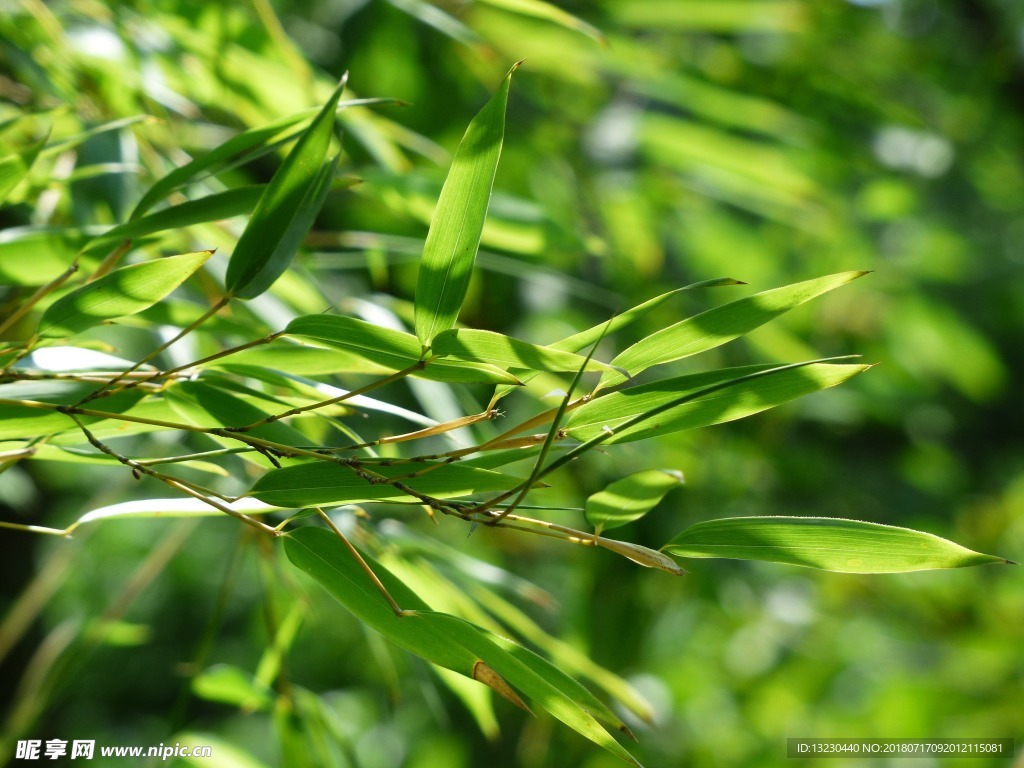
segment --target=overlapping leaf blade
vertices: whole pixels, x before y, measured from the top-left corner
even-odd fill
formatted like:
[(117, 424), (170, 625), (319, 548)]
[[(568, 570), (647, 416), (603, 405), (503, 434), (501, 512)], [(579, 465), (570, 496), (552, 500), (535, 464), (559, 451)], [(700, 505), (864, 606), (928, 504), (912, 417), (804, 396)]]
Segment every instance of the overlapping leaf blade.
[(148, 308), (168, 295), (196, 271), (213, 255), (213, 251), (203, 251), (144, 262), (119, 268), (59, 299), (47, 309), (40, 321), (39, 334), (45, 337), (69, 336), (108, 320), (133, 314)]
[(848, 573), (889, 573), (954, 568), (1009, 562), (1003, 558), (976, 552), (932, 534), (900, 527), (846, 519), (815, 517), (764, 516), (720, 519), (698, 523), (683, 531), (664, 546), (663, 550), (677, 557), (745, 559), (768, 561)]
[[(839, 384), (870, 367), (865, 365), (815, 363), (806, 366), (770, 373), (669, 408), (656, 416), (629, 427), (608, 438), (609, 443), (633, 441), (653, 436), (736, 420), (777, 406), (803, 395)], [(572, 412), (564, 425), (567, 435), (582, 441), (588, 440), (637, 416), (660, 408), (692, 392), (772, 368), (766, 364), (733, 368), (671, 378), (608, 394), (583, 405)]]
[(285, 329), (286, 334), (354, 353), (375, 365), (395, 370), (402, 370), (422, 364), (419, 373), (428, 378), (452, 382), (492, 382), (499, 381), (517, 385), (518, 378), (491, 364), (468, 361), (442, 360), (422, 361), (422, 349), (416, 337), (411, 334), (384, 327), (353, 318), (333, 315), (306, 315), (293, 319)]
[(612, 371), (608, 365), (574, 353), (532, 344), (518, 339), (490, 331), (471, 329), (450, 329), (437, 335), (432, 342), (431, 350), (436, 356), (462, 358), (506, 367), (528, 368), (534, 370), (563, 371), (577, 371), (582, 368), (588, 371)]
[(435, 335), (454, 326), (466, 294), (474, 265), (503, 142), (506, 105), (513, 67), (494, 95), (471, 122), (461, 142), (440, 195), (426, 239), (420, 265), (415, 298), (415, 334), (425, 347)]
[(609, 530), (641, 518), (657, 505), (671, 489), (683, 482), (683, 473), (673, 470), (647, 470), (624, 477), (612, 483), (603, 490), (590, 496), (586, 502), (586, 518), (599, 535), (603, 530)]
[[(852, 271), (827, 276), (766, 291), (704, 312), (658, 331), (626, 349), (612, 360), (612, 365), (623, 369), (633, 376), (652, 366), (678, 360), (724, 344), (752, 330), (795, 307), (867, 273), (861, 271)], [(613, 386), (626, 380), (626, 376), (617, 371), (605, 374), (600, 383), (601, 387)]]
[[(597, 342), (602, 336), (614, 333), (640, 319), (678, 293), (699, 288), (739, 285), (745, 284), (732, 278), (717, 278), (691, 284), (664, 293), (616, 315), (612, 319), (575, 334), (550, 345), (552, 349), (569, 352), (577, 352)], [(513, 369), (509, 371), (526, 384), (541, 372), (524, 369)], [(496, 390), (491, 402), (492, 407), (500, 399), (515, 390), (510, 386), (499, 386)]]
[[(416, 498), (386, 482), (371, 482), (358, 475), (353, 468), (326, 461), (315, 461), (272, 470), (257, 480), (248, 494), (266, 503), (286, 507), (301, 507), (317, 505), (382, 501), (415, 502)], [(479, 492), (501, 491), (516, 486), (523, 479), (496, 472), (458, 464), (448, 464), (430, 470), (419, 476), (400, 480), (403, 484), (434, 498), (448, 498), (464, 496)], [(407, 475), (412, 470), (409, 465), (388, 466), (371, 465), (366, 468), (388, 478)]]
[(267, 290), (287, 267), (308, 231), (325, 200), (340, 154), (325, 162), (334, 131), (335, 111), (344, 85), (342, 81), (275, 174), (258, 203), (251, 219), (236, 246), (227, 270), (226, 287), (231, 295), (244, 299), (251, 299)]
[[(366, 562), (401, 608), (416, 611), (413, 615), (398, 617), (343, 544), (327, 530), (307, 527), (294, 530), (285, 537), (285, 551), (290, 560), (322, 585), (355, 615), (397, 644), (436, 664), (485, 682), (506, 698), (517, 699), (513, 686), (575, 730), (633, 765), (639, 765), (604, 729), (589, 708), (616, 724), (622, 723), (584, 688), (552, 665), (518, 645), (455, 617), (434, 612), (412, 591), (381, 565), (364, 555)], [(488, 680), (478, 673), (480, 663), (496, 673), (497, 679)]]

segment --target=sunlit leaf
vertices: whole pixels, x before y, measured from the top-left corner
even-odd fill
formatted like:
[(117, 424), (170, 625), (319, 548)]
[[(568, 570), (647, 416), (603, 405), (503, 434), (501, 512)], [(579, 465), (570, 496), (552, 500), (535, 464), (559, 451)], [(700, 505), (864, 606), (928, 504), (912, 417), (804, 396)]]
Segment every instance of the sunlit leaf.
[[(421, 364), (422, 349), (415, 335), (380, 326), (353, 318), (333, 315), (305, 315), (291, 321), (285, 330), (286, 334), (354, 353), (375, 365), (394, 370), (402, 370)], [(417, 372), (428, 378), (444, 381), (519, 383), (516, 377), (493, 365), (473, 361), (434, 360), (422, 364)]]
[[(866, 365), (820, 363), (764, 375), (672, 407), (652, 418), (625, 429), (608, 439), (609, 443), (624, 442), (736, 420), (777, 406), (801, 396), (839, 384), (870, 367)], [(619, 426), (629, 419), (662, 407), (692, 392), (757, 372), (770, 370), (772, 366), (758, 365), (726, 369), (666, 379), (608, 394), (583, 405), (571, 413), (563, 427), (568, 435), (582, 441)]]
[[(604, 322), (549, 345), (552, 349), (569, 352), (577, 352), (595, 343), (603, 334), (611, 334), (635, 322), (672, 297), (681, 292), (699, 288), (739, 285), (743, 282), (730, 278), (718, 278), (695, 283), (664, 293), (616, 315), (609, 321)], [(525, 384), (537, 376), (541, 372), (525, 369), (513, 369), (509, 372), (516, 376)], [(510, 386), (499, 386), (496, 390), (491, 402), (492, 407), (501, 398), (516, 389)]]
[(90, 242), (84, 252), (88, 254), (97, 254), (109, 249), (121, 241), (132, 240), (149, 235), (249, 214), (255, 208), (265, 191), (265, 185), (251, 185), (228, 190), (178, 204), (112, 228)]
[(400, 607), (415, 614), (398, 617), (385, 599), (340, 540), (324, 529), (306, 527), (294, 531), (285, 536), (285, 550), (291, 562), (316, 580), (358, 617), (397, 644), (439, 665), (481, 681), (510, 700), (518, 699), (512, 685), (578, 732), (632, 764), (638, 764), (602, 727), (581, 701), (589, 702), (592, 696), (555, 667), (520, 646), (455, 617), (434, 612), (406, 586), (382, 566), (364, 555), (367, 564)]
[[(83, 442), (87, 440), (70, 417), (59, 412), (10, 403), (0, 403), (0, 440), (27, 439), (60, 432), (70, 432), (75, 436), (72, 441)], [(32, 401), (52, 404), (71, 405), (95, 389), (95, 385), (71, 382), (49, 381), (24, 381), (0, 385), (0, 399)], [(103, 411), (109, 413), (120, 413), (129, 410), (145, 397), (145, 393), (138, 390), (128, 390), (103, 399)], [(93, 426), (99, 420), (96, 416), (78, 416), (84, 425)]]
[(83, 244), (90, 239), (90, 235), (79, 229), (61, 228), (11, 227), (0, 231), (0, 282), (16, 285), (44, 285), (60, 275), (73, 261)]
[(340, 154), (325, 162), (334, 130), (335, 110), (344, 86), (342, 82), (296, 144), (275, 174), (257, 205), (250, 221), (238, 242), (228, 266), (225, 286), (231, 295), (250, 300), (267, 290), (288, 266), (325, 200)]
[(549, 21), (580, 32), (602, 43), (606, 42), (604, 35), (599, 29), (551, 3), (540, 0), (479, 0), (479, 2), (516, 13)]
[(427, 236), (420, 265), (415, 301), (415, 321), (416, 335), (425, 347), (439, 333), (454, 326), (467, 291), (474, 264), (502, 146), (507, 98), (513, 67), (495, 94), (471, 122), (456, 153), (437, 205)]
[(192, 692), (198, 697), (205, 700), (229, 705), (250, 711), (269, 709), (273, 702), (273, 692), (269, 687), (262, 685), (248, 672), (240, 668), (226, 664), (218, 664), (203, 671), (192, 680)]
[(0, 157), (0, 206), (2, 206), (10, 192), (26, 177), (40, 152), (45, 145), (46, 138), (19, 152)]
[[(376, 501), (416, 502), (417, 498), (390, 484), (361, 477), (354, 468), (324, 461), (313, 461), (270, 471), (258, 480), (247, 494), (269, 504), (292, 507)], [(448, 464), (412, 477), (403, 478), (400, 482), (417, 491), (435, 498), (452, 498), (480, 492), (505, 490), (521, 483), (522, 479), (487, 470), (453, 464)], [(390, 478), (405, 475), (424, 468), (422, 464), (414, 465), (382, 466), (375, 464), (366, 466), (366, 470)]]
[(119, 268), (57, 300), (46, 311), (40, 320), (39, 335), (46, 337), (69, 336), (108, 320), (136, 313), (152, 305), (168, 295), (196, 271), (213, 255), (213, 251), (203, 251), (144, 262)]
[(642, 517), (662, 500), (666, 493), (684, 481), (682, 473), (674, 470), (648, 470), (633, 474), (612, 483), (603, 490), (590, 496), (586, 502), (586, 519), (596, 530), (599, 535), (602, 530), (608, 530), (636, 520)]
[(535, 370), (564, 371), (578, 371), (583, 365), (587, 371), (610, 371), (609, 366), (593, 359), (589, 360), (580, 355), (534, 344), (493, 332), (473, 329), (450, 329), (435, 336), (431, 346), (431, 353), (442, 357), (449, 356), (509, 367), (527, 368)]
[[(624, 369), (633, 376), (652, 366), (674, 361), (717, 347), (751, 331), (787, 311), (865, 274), (863, 271), (851, 271), (823, 277), (762, 292), (704, 312), (663, 329), (643, 339), (625, 350), (612, 360), (612, 365)], [(621, 373), (611, 372), (602, 377), (601, 386), (607, 387), (620, 383), (627, 378)]]
[[(288, 410), (288, 405), (269, 399), (244, 399), (239, 394), (241, 387), (236, 387), (232, 393), (206, 380), (180, 382), (167, 390), (166, 397), (173, 407), (187, 422), (197, 426), (209, 428), (233, 428), (248, 427), (274, 414)], [(290, 426), (279, 421), (264, 424), (247, 431), (247, 435), (292, 445), (304, 444), (308, 440), (299, 432)], [(217, 439), (228, 444), (238, 444), (225, 438)]]
[(677, 557), (745, 559), (769, 561), (847, 573), (891, 573), (935, 569), (941, 569), (1010, 562), (1003, 558), (976, 552), (929, 533), (893, 526), (845, 519), (812, 517), (765, 516), (720, 519), (698, 523), (683, 531), (664, 546), (663, 550)]

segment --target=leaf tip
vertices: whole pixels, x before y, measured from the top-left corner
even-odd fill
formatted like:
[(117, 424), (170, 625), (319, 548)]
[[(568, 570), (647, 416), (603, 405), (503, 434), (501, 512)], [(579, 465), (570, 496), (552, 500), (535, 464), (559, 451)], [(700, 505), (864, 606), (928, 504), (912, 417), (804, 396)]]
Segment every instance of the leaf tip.
[(483, 661), (477, 660), (473, 667), (472, 678), (482, 683), (516, 706), (534, 716), (532, 711), (509, 684), (502, 677)]

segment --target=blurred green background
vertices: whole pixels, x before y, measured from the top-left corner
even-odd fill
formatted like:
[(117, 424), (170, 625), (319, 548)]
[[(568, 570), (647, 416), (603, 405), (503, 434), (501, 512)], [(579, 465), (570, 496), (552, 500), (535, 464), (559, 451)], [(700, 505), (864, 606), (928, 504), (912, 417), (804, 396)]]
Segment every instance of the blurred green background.
[[(0, 121), (29, 111), (53, 121), (57, 135), (140, 113), (160, 118), (102, 134), (39, 169), (35, 196), (0, 213), (0, 226), (91, 225), (120, 221), (154, 177), (233, 133), (320, 103), (344, 70), (354, 95), (395, 97), (408, 105), (344, 111), (344, 173), (363, 182), (331, 198), (294, 271), (275, 291), (274, 300), (307, 310), (410, 313), (418, 252), (450, 158), (467, 124), (514, 60), (527, 59), (512, 81), (504, 151), (474, 282), (462, 320), (545, 344), (685, 282), (730, 275), (760, 290), (850, 268), (875, 273), (677, 370), (860, 352), (879, 367), (842, 386), (738, 423), (610, 449), (565, 473), (553, 497), (573, 505), (627, 472), (654, 467), (682, 469), (688, 482), (621, 537), (656, 547), (693, 521), (724, 516), (787, 514), (848, 517), (926, 530), (1014, 560), (1024, 557), (1024, 412), (1017, 387), (1024, 365), (1024, 7), (1013, 0), (617, 0), (559, 3), (566, 17), (514, 0), (405, 0), (6, 2), (0, 14)], [(786, 737), (1023, 737), (1024, 727), (1024, 594), (1018, 569), (984, 568), (885, 576), (827, 574), (764, 564), (691, 560), (689, 576), (677, 580), (603, 553), (430, 523), (397, 511), (405, 524), (527, 578), (551, 594), (553, 604), (522, 606), (545, 629), (631, 681), (656, 708), (655, 725), (636, 724), (635, 756), (647, 766), (784, 766)], [(464, 707), (421, 663), (371, 635), (242, 532), (232, 521), (104, 523), (66, 543), (0, 534), (5, 617), (0, 629), (7, 737), (86, 738), (129, 744), (168, 743), (189, 732), (227, 763), (228, 743), (262, 765), (284, 765), (268, 713), (246, 713), (190, 695), (189, 674), (219, 661), (255, 669), (272, 627), (295, 602), (313, 601), (287, 663), (288, 679), (317, 695), (320, 715), (298, 726), (301, 739), (325, 742), (337, 766), (612, 766), (620, 763), (545, 716), (532, 718), (499, 702), (500, 738), (487, 739)], [(3, 517), (64, 526), (85, 510), (147, 493), (122, 472), (68, 464), (58, 473), (18, 465), (0, 477)], [(684, 296), (628, 331), (636, 337), (750, 290), (729, 288)], [(449, 417), (486, 404), (476, 390), (445, 397), (425, 385), (394, 396)], [(266, 181), (274, 165), (234, 170), (234, 183)], [(511, 415), (537, 409), (535, 399), (509, 399)], [(146, 350), (144, 337), (120, 340)]]

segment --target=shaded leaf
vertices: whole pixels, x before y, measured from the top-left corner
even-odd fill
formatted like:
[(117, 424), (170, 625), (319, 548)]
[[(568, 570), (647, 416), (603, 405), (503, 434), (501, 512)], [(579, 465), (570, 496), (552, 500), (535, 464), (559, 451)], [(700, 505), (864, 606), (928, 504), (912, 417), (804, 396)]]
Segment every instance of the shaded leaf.
[(466, 294), (473, 269), (503, 141), (506, 104), (513, 67), (494, 95), (471, 122), (457, 150), (437, 204), (424, 246), (415, 294), (415, 327), (417, 336), (425, 347), (435, 335), (454, 326)]
[(136, 313), (152, 305), (168, 295), (196, 271), (214, 254), (211, 250), (153, 260), (119, 268), (57, 300), (44, 312), (39, 325), (39, 335), (46, 337), (69, 336), (108, 320)]
[(324, 529), (307, 527), (293, 531), (284, 537), (286, 554), (295, 565), (318, 581), (355, 615), (397, 644), (434, 663), (478, 680), (494, 682), (492, 688), (502, 695), (504, 686), (513, 685), (575, 730), (632, 764), (638, 764), (601, 726), (580, 700), (589, 702), (593, 694), (580, 695), (581, 686), (552, 665), (520, 646), (455, 617), (433, 612), (422, 600), (384, 567), (364, 555), (367, 564), (402, 609), (416, 612), (399, 618), (339, 539)]
[[(243, 398), (204, 380), (179, 382), (166, 391), (166, 397), (174, 409), (187, 421), (195, 426), (211, 428), (244, 427), (258, 422), (271, 415), (289, 409), (288, 405), (268, 399)], [(303, 445), (309, 440), (292, 427), (279, 421), (263, 424), (246, 432), (247, 435), (290, 445)], [(237, 441), (217, 437), (218, 442), (237, 446)]]
[(597, 533), (614, 528), (639, 519), (659, 503), (666, 493), (684, 481), (682, 473), (674, 470), (648, 470), (633, 474), (612, 483), (603, 490), (590, 496), (586, 502), (586, 521), (595, 528)]
[(698, 523), (683, 531), (664, 546), (662, 550), (679, 557), (746, 559), (768, 561), (849, 573), (890, 573), (963, 567), (995, 563), (1009, 563), (1004, 558), (978, 553), (932, 534), (895, 526), (836, 518), (765, 516), (720, 519)]
[(244, 299), (251, 299), (267, 290), (286, 269), (325, 201), (340, 154), (325, 162), (333, 133), (336, 108), (344, 85), (343, 81), (298, 141), (269, 183), (236, 247), (229, 263), (226, 278), (226, 288), (231, 295)]
[[(358, 503), (374, 501), (415, 502), (417, 498), (387, 483), (375, 482), (359, 476), (354, 468), (325, 461), (313, 461), (270, 471), (257, 480), (247, 495), (254, 497), (269, 504), (287, 507), (300, 507), (341, 503)], [(487, 470), (453, 464), (447, 464), (425, 472), (420, 476), (407, 478), (399, 481), (419, 492), (437, 498), (451, 498), (482, 492), (506, 490), (520, 483), (522, 479)], [(366, 469), (389, 478), (408, 474), (411, 470), (410, 465), (388, 466), (373, 464)]]
[(132, 240), (149, 235), (248, 214), (255, 208), (265, 191), (265, 185), (249, 185), (228, 190), (178, 204), (115, 227), (92, 240), (84, 250), (84, 254), (97, 254), (110, 248), (123, 241)]
[[(799, 368), (782, 370), (759, 377), (680, 404), (608, 438), (609, 443), (634, 441), (652, 436), (732, 421), (775, 407), (798, 397), (839, 384), (871, 366), (815, 363)], [(772, 366), (758, 365), (732, 368), (672, 378), (608, 394), (583, 405), (571, 413), (564, 426), (566, 433), (577, 440), (588, 440), (637, 416), (665, 406), (691, 392), (761, 371), (770, 371)]]
[[(625, 350), (612, 360), (612, 365), (624, 369), (632, 376), (652, 366), (678, 360), (724, 344), (754, 329), (793, 308), (865, 274), (863, 271), (851, 271), (828, 276), (762, 292), (704, 312), (663, 329), (643, 339)], [(604, 375), (600, 383), (602, 387), (612, 386), (626, 380), (624, 374), (613, 372)]]

